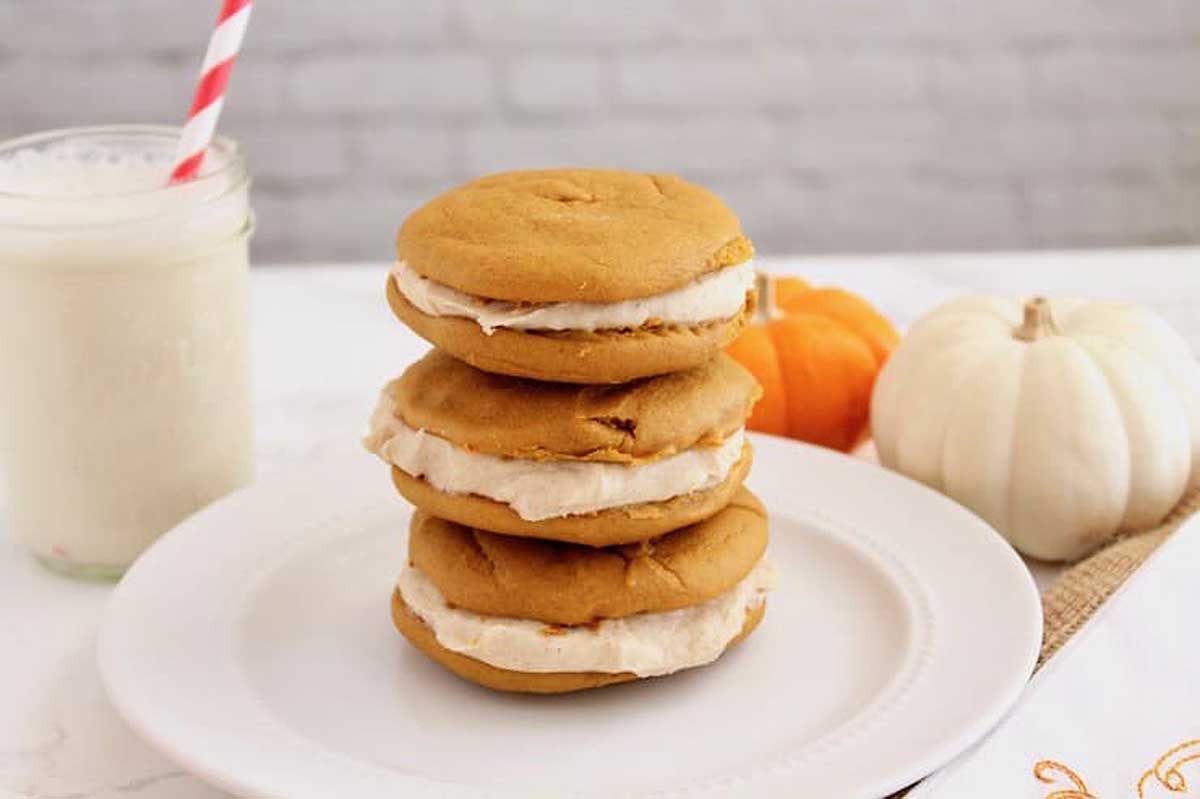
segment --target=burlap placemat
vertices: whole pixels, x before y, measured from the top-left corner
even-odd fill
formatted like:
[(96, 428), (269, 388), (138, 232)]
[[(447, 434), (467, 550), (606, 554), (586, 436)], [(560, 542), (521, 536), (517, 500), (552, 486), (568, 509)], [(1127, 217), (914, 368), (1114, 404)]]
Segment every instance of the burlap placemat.
[[(1190, 492), (1158, 526), (1142, 532), (1124, 535), (1101, 550), (1067, 569), (1042, 594), (1044, 622), (1043, 642), (1036, 669), (1040, 669), (1156, 549), (1191, 515), (1200, 511), (1200, 488)], [(893, 795), (892, 799), (898, 799), (908, 793), (911, 787)]]
[(1066, 570), (1043, 592), (1044, 636), (1038, 664), (1039, 669), (1078, 630), (1113, 593), (1157, 548), (1163, 541), (1189, 517), (1200, 509), (1200, 489), (1189, 492), (1159, 526), (1146, 531), (1121, 537), (1103, 549)]

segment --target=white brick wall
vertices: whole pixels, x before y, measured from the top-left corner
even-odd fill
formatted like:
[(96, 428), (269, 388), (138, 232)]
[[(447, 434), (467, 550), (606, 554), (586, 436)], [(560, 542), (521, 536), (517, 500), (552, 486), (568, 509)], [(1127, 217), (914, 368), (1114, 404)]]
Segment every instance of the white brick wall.
[(506, 0), (499, 2), (484, 0), (460, 0), (457, 4), (457, 21), (466, 41), (486, 45), (504, 45), (523, 49), (530, 46), (570, 50), (580, 47), (608, 46), (633, 44), (652, 45), (670, 36), (681, 7), (686, 5), (686, 0), (606, 0), (602, 3), (567, 0)]
[(444, 117), (477, 116), (491, 107), (499, 85), (492, 74), (485, 58), (470, 54), (429, 52), (403, 55), (389, 53), (373, 55), (339, 54), (320, 55), (307, 58), (292, 69), (284, 91), (286, 99), (300, 115), (319, 118), (329, 115), (355, 117), (393, 113)]
[(504, 82), (506, 86), (506, 98), (516, 110), (533, 114), (544, 113), (574, 113), (600, 110), (605, 107), (607, 99), (607, 72), (605, 60), (601, 56), (536, 55), (516, 60), (510, 67)]
[[(256, 177), (257, 259), (388, 258), (394, 226), (411, 209), (438, 191), (481, 172), (525, 166), (588, 164), (677, 171), (712, 186), (734, 206), (762, 250), (779, 252), (1134, 244), (1200, 241), (1200, 0), (505, 0), (263, 0), (234, 78), (224, 130), (244, 142)], [(0, 0), (0, 137), (56, 126), (117, 121), (177, 121), (184, 108), (217, 0)]]

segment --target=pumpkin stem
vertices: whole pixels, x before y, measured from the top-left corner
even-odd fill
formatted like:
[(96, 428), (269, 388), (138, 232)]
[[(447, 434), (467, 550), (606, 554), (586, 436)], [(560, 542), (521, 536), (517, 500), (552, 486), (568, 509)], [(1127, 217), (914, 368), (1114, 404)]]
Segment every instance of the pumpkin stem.
[(1049, 303), (1044, 297), (1034, 297), (1026, 302), (1023, 309), (1023, 321), (1021, 326), (1013, 331), (1014, 338), (1024, 341), (1032, 342), (1046, 336), (1059, 335), (1060, 331), (1052, 316)]
[(764, 323), (774, 318), (777, 314), (775, 302), (775, 287), (774, 282), (767, 273), (755, 271), (755, 287), (757, 298), (757, 304), (755, 312), (755, 322)]

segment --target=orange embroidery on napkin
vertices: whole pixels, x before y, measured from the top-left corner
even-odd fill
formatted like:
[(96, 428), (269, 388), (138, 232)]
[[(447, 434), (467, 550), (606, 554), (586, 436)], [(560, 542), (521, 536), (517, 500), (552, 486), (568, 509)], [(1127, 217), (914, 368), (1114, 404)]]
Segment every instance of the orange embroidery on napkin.
[(1063, 776), (1071, 783), (1071, 788), (1057, 790), (1046, 795), (1045, 799), (1098, 799), (1089, 790), (1078, 774), (1064, 764), (1050, 760), (1042, 760), (1035, 764), (1033, 770), (1034, 776), (1041, 782), (1053, 785)]
[[(1200, 738), (1179, 743), (1163, 754), (1155, 763), (1153, 767), (1142, 774), (1136, 786), (1137, 799), (1146, 799), (1146, 788), (1154, 781), (1171, 793), (1188, 793), (1188, 785), (1186, 777), (1180, 769), (1188, 763), (1200, 761)], [(1052, 760), (1041, 760), (1033, 766), (1033, 774), (1038, 781), (1052, 785), (1064, 778), (1071, 785), (1046, 795), (1043, 799), (1099, 799), (1091, 793), (1082, 779), (1075, 771), (1063, 764)]]
[(1187, 781), (1184, 775), (1179, 769), (1186, 764), (1200, 759), (1200, 738), (1180, 743), (1162, 755), (1152, 768), (1143, 774), (1137, 785), (1137, 795), (1139, 799), (1145, 799), (1145, 787), (1152, 778), (1169, 791), (1175, 793), (1183, 793), (1188, 791)]

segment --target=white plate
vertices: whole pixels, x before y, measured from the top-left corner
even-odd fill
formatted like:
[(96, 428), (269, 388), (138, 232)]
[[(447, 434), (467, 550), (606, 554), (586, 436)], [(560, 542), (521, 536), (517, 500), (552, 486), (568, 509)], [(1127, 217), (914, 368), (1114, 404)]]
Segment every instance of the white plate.
[(318, 465), (263, 482), (203, 510), (164, 537), (136, 563), (114, 593), (98, 641), (101, 673), (114, 704), (140, 733), (183, 766), (231, 791), (270, 796), (406, 797), (653, 794), (852, 797), (878, 797), (926, 775), (982, 736), (1012, 704), (1032, 670), (1041, 635), (1040, 603), (1027, 569), (998, 535), (965, 509), (909, 480), (862, 461), (774, 438), (757, 437), (752, 486), (771, 511), (771, 553), (781, 577), (760, 630), (714, 665), (682, 674), (574, 695), (535, 697), (495, 694), (460, 681), (408, 646), (392, 628), (389, 615), (390, 586), (404, 559), (408, 507), (395, 496), (384, 468), (368, 457)]

